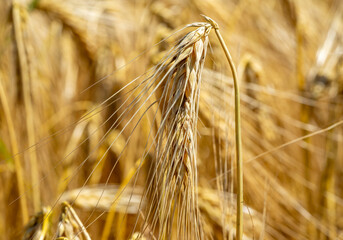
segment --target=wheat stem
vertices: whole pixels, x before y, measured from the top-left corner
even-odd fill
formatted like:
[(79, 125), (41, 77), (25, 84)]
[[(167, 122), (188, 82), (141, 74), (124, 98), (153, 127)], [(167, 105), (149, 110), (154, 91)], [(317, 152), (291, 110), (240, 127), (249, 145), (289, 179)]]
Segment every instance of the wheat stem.
[[(107, 216), (104, 228), (101, 239), (104, 240), (108, 239), (110, 235), (111, 229), (113, 223), (116, 210), (118, 206), (118, 203), (123, 192), (137, 171), (138, 168), (142, 167), (145, 161), (143, 160), (138, 160), (133, 168), (131, 168), (129, 172), (122, 182), (116, 194), (115, 194), (113, 203), (112, 203)], [(118, 217), (118, 221), (120, 221), (119, 219)]]
[[(22, 83), (23, 91), (24, 102), (26, 117), (27, 139), (29, 147), (35, 145), (36, 139), (34, 125), (34, 121), (33, 104), (31, 94), (31, 85), (29, 61), (28, 59), (26, 46), (25, 46), (23, 29), (24, 27), (22, 20), (20, 5), (14, 2), (13, 7), (13, 20), (15, 40), (19, 62), (20, 71), (21, 73), (20, 75)], [(39, 175), (37, 153), (34, 147), (33, 150), (29, 152), (29, 158), (31, 170), (31, 181), (32, 187), (36, 187), (32, 191), (34, 211), (38, 212), (41, 206), (40, 197), (40, 190), (38, 177)]]
[(241, 133), (240, 112), (240, 100), (238, 80), (237, 76), (237, 72), (231, 56), (227, 47), (220, 33), (218, 24), (215, 21), (208, 17), (204, 16), (207, 21), (212, 25), (227, 59), (233, 76), (234, 87), (235, 99), (235, 133), (236, 151), (237, 173), (237, 210), (236, 233), (236, 239), (241, 240), (243, 235), (243, 172), (242, 149)]
[(16, 136), (15, 126), (14, 125), (13, 120), (8, 101), (7, 102), (6, 91), (2, 83), (3, 79), (0, 79), (0, 102), (1, 102), (9, 133), (9, 139), (11, 144), (13, 160), (14, 162), (16, 172), (16, 176), (18, 191), (20, 196), (19, 200), (21, 208), (23, 225), (25, 225), (29, 218), (27, 206), (27, 198), (25, 192), (24, 176), (23, 172), (24, 170), (21, 162), (20, 157), (17, 153), (19, 152), (18, 144)]

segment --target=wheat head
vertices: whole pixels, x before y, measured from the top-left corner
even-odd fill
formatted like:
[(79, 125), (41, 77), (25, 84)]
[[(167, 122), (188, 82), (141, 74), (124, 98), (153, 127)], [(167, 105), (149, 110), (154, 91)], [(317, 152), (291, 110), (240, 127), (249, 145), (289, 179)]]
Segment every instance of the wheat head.
[[(161, 110), (163, 118), (160, 125), (157, 138), (156, 160), (153, 180), (155, 185), (149, 191), (153, 203), (148, 209), (148, 219), (150, 219), (151, 229), (158, 228), (157, 233), (158, 239), (171, 238), (172, 229), (175, 228), (179, 239), (203, 239), (204, 235), (202, 230), (201, 217), (198, 207), (197, 196), (197, 163), (196, 148), (197, 144), (196, 135), (201, 76), (206, 54), (208, 43), (208, 35), (211, 29), (211, 25), (206, 23), (196, 23), (188, 26), (197, 28), (197, 29), (185, 35), (177, 44), (168, 57), (165, 65), (157, 70), (156, 76), (162, 76), (160, 81), (163, 81), (163, 89), (160, 101)], [(178, 219), (173, 219), (175, 215)]]

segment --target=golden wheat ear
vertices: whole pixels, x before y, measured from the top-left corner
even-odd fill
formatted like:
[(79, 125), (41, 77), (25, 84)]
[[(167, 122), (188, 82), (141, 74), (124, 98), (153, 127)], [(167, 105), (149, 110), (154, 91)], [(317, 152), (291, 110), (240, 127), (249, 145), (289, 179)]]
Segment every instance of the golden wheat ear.
[(196, 153), (197, 139), (196, 132), (201, 76), (208, 44), (208, 35), (212, 27), (207, 23), (195, 23), (187, 26), (197, 28), (183, 37), (176, 45), (173, 52), (168, 56), (169, 62), (158, 70), (155, 76), (162, 76), (157, 80), (158, 84), (163, 84), (160, 106), (162, 114), (162, 120), (157, 134), (156, 159), (153, 170), (152, 187), (147, 192), (152, 204), (148, 206), (146, 215), (149, 222), (149, 226), (156, 234), (158, 239), (172, 238), (171, 233), (176, 232), (178, 239), (203, 239), (202, 222), (198, 207), (197, 192), (197, 158)]

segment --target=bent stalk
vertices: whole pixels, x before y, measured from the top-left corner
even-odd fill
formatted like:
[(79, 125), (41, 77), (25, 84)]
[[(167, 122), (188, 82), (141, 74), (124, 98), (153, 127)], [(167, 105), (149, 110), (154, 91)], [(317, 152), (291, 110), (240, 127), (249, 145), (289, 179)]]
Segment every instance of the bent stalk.
[(227, 47), (220, 33), (218, 24), (213, 20), (207, 16), (203, 16), (212, 26), (214, 29), (222, 48), (223, 48), (224, 52), (229, 64), (232, 73), (234, 85), (235, 101), (235, 136), (236, 148), (237, 178), (237, 208), (236, 235), (236, 239), (241, 240), (243, 235), (243, 173), (242, 150), (241, 134), (240, 113), (240, 101), (239, 88), (237, 74), (236, 69), (231, 56)]

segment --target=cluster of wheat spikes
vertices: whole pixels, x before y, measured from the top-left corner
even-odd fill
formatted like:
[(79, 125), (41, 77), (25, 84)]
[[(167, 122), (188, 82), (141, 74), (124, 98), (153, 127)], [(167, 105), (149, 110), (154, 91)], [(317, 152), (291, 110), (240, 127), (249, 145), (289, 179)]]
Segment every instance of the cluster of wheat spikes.
[[(99, 239), (145, 239), (281, 239), (343, 239), (343, 152), (341, 146), (343, 142), (343, 56), (343, 1), (283, 0), (238, 0), (163, 0), (159, 1), (103, 0), (4, 0), (0, 11), (0, 239), (46, 240)], [(201, 13), (214, 17), (215, 21)], [(197, 22), (203, 16), (204, 22)]]
[[(153, 166), (153, 171), (150, 184), (148, 184), (147, 194), (149, 201), (145, 215), (147, 222), (143, 225), (141, 233), (148, 227), (150, 232), (157, 232), (157, 239), (169, 239), (173, 238), (184, 239), (204, 239), (208, 238), (203, 230), (203, 224), (198, 202), (197, 155), (197, 123), (198, 117), (201, 77), (209, 42), (209, 32), (214, 28), (228, 58), (230, 66), (233, 72), (236, 89), (236, 105), (238, 117), (236, 124), (236, 134), (239, 141), (237, 150), (239, 171), (241, 171), (242, 163), (240, 158), (241, 152), (240, 147), (239, 100), (236, 71), (224, 42), (219, 32), (219, 27), (211, 18), (204, 16), (209, 23), (195, 23), (185, 26), (189, 28), (197, 28), (183, 37), (156, 68), (156, 70), (150, 78), (156, 83), (155, 89), (163, 85), (163, 89), (159, 103), (161, 110), (162, 120), (158, 129), (156, 138), (156, 154)], [(78, 235), (83, 234), (86, 239), (90, 239), (88, 233), (73, 209), (68, 203), (64, 201), (62, 211), (56, 234), (57, 238), (79, 239)], [(44, 224), (48, 215), (39, 216), (41, 221), (33, 220), (36, 232), (32, 235), (31, 224), (27, 227), (25, 239), (30, 239), (34, 235), (44, 238), (46, 230), (42, 232), (41, 228), (47, 228)], [(243, 193), (241, 184), (238, 188), (240, 196), (237, 200), (237, 230), (237, 239), (242, 239), (243, 228), (242, 221), (242, 202)], [(239, 179), (242, 179), (242, 173), (238, 173)], [(77, 199), (81, 190), (73, 201)]]

